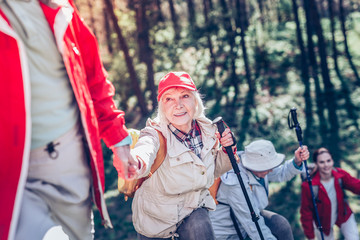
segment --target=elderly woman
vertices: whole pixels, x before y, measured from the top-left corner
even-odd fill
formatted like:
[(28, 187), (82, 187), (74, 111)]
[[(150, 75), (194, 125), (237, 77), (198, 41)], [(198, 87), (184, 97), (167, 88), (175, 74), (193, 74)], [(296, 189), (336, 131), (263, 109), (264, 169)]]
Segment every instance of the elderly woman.
[[(334, 168), (334, 161), (329, 151), (325, 148), (320, 148), (313, 153), (313, 159), (316, 171), (313, 177), (312, 181), (314, 197), (315, 197), (320, 220), (323, 230), (325, 240), (333, 240), (334, 238), (333, 226), (336, 224), (340, 229), (346, 240), (359, 240), (359, 234), (354, 215), (346, 201), (345, 190), (349, 190), (355, 194), (360, 195), (360, 180), (353, 177), (347, 172), (340, 168)], [(301, 223), (305, 234), (308, 239), (315, 239), (315, 235), (319, 239), (321, 239), (321, 233), (316, 227), (318, 224), (316, 220), (314, 207), (312, 202), (312, 198), (309, 185), (307, 182), (303, 182), (302, 186), (301, 207), (300, 211), (301, 215)]]
[(215, 239), (208, 213), (208, 210), (213, 210), (216, 206), (213, 199), (209, 193), (208, 189), (213, 183), (214, 177), (218, 177), (230, 169), (231, 165), (227, 155), (219, 145), (218, 137), (223, 147), (234, 145), (233, 136), (228, 128), (220, 137), (216, 132), (216, 128), (209, 119), (205, 117), (203, 104), (194, 82), (186, 72), (170, 72), (161, 79), (158, 88), (158, 116), (153, 120), (148, 120), (145, 128), (141, 130), (140, 138), (131, 153), (134, 158), (140, 160), (141, 166), (139, 178), (147, 176), (153, 163), (160, 146), (159, 131), (165, 137), (167, 150), (165, 158), (160, 166), (141, 186), (136, 192), (132, 204), (134, 226), (141, 240), (148, 239), (182, 239), (186, 240)]

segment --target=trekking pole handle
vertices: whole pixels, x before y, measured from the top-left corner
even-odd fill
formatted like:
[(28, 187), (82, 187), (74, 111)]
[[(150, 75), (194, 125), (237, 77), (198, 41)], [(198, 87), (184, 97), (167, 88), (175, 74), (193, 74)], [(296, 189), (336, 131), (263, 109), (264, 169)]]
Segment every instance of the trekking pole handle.
[(303, 144), (302, 143), (303, 140), (302, 135), (302, 131), (299, 123), (297, 119), (297, 115), (296, 110), (298, 110), (294, 107), (292, 108), (291, 108), (288, 116), (288, 120), (289, 128), (291, 129), (295, 128), (298, 141), (300, 145), (301, 148)]
[[(222, 134), (225, 130), (225, 124), (222, 118), (223, 117), (216, 117), (218, 118), (214, 119), (212, 123), (216, 125), (220, 134), (220, 139), (222, 136)], [(236, 160), (231, 146), (226, 146), (228, 147), (224, 147), (232, 163), (234, 162), (236, 166), (232, 166), (236, 168), (237, 167), (236, 162)]]
[(222, 134), (225, 130), (225, 125), (223, 120), (222, 117), (218, 117), (214, 119), (212, 123), (215, 124), (216, 124), (217, 127), (220, 134), (221, 136)]

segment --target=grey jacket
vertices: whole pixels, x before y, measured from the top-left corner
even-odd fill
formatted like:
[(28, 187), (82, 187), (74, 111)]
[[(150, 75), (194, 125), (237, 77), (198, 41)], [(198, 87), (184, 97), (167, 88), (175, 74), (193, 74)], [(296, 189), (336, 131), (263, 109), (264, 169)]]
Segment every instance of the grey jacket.
[[(210, 216), (217, 240), (224, 239), (229, 236), (237, 234), (230, 216), (230, 211), (229, 206), (232, 208), (238, 221), (240, 221), (239, 227), (244, 237), (245, 231), (252, 240), (260, 239), (255, 223), (252, 221), (250, 212), (248, 206), (236, 175), (233, 170), (231, 170), (221, 176), (221, 183), (217, 193), (217, 200), (228, 205), (218, 204), (215, 212), (210, 212)], [(258, 222), (264, 237), (267, 240), (277, 239), (272, 234), (269, 228), (265, 225), (263, 217), (260, 215), (260, 211), (266, 208), (268, 204), (268, 199), (267, 190), (260, 184), (249, 170), (245, 169), (241, 162), (238, 165), (250, 200), (255, 212), (260, 218)], [(292, 160), (288, 160), (283, 164), (277, 167), (264, 178), (266, 188), (268, 189), (269, 181), (279, 182), (287, 181), (303, 171), (296, 168)]]

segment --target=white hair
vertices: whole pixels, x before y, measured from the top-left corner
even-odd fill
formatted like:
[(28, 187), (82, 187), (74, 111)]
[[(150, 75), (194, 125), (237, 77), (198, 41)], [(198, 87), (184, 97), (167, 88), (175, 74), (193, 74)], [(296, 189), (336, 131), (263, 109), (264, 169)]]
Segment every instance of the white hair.
[[(202, 101), (200, 93), (197, 91), (189, 91), (194, 95), (196, 103), (194, 117), (195, 120), (201, 117), (205, 117), (205, 109), (203, 101)], [(169, 120), (166, 117), (163, 109), (163, 105), (162, 100), (168, 90), (163, 93), (158, 103), (158, 107), (157, 118), (158, 118), (160, 122), (167, 122), (168, 124)]]

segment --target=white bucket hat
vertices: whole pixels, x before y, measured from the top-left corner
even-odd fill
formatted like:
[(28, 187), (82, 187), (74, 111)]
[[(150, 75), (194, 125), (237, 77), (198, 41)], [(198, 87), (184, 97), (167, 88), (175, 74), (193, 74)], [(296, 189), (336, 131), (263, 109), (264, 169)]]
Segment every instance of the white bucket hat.
[(274, 168), (278, 166), (284, 161), (285, 155), (277, 153), (273, 145), (270, 141), (261, 139), (262, 140), (257, 140), (252, 142), (245, 147), (245, 151), (241, 155), (242, 165), (243, 163), (244, 167), (250, 170), (261, 172), (262, 171), (266, 171)]

